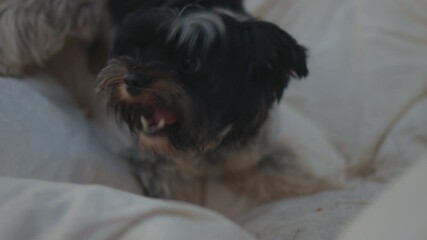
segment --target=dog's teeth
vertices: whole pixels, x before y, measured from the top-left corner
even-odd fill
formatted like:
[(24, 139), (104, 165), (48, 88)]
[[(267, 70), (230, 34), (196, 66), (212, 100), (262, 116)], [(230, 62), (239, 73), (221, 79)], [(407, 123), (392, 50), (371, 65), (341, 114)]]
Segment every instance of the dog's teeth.
[(147, 119), (143, 116), (141, 116), (141, 121), (143, 129), (142, 128), (143, 132), (151, 134), (156, 132), (162, 129), (166, 126), (166, 121), (163, 117), (156, 126), (150, 126), (150, 125)]
[(164, 128), (165, 124), (165, 120), (163, 117), (160, 122), (159, 122), (157, 126), (157, 130), (159, 130), (163, 128)]
[(141, 116), (141, 121), (143, 128), (144, 131), (149, 131), (150, 127), (148, 122), (146, 118), (143, 116)]

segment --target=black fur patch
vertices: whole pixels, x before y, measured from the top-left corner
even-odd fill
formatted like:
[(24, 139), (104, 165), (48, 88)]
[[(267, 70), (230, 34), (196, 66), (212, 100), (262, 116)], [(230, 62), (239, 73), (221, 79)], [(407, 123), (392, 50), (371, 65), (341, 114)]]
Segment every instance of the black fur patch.
[[(187, 114), (169, 129), (166, 134), (176, 148), (181, 150), (194, 149), (198, 150), (218, 137), (227, 126), (232, 126), (231, 130), (221, 141), (216, 148), (242, 145), (254, 138), (265, 121), (273, 104), (281, 99), (284, 90), (292, 77), (301, 78), (308, 74), (306, 63), (306, 49), (287, 33), (273, 24), (248, 18), (244, 20), (216, 11), (213, 7), (225, 7), (245, 16), (240, 1), (141, 1), (132, 0), (124, 1), (110, 1), (115, 18), (119, 21), (127, 16), (119, 26), (111, 57), (117, 59), (125, 57), (130, 60), (125, 63), (130, 72), (135, 71), (144, 74), (143, 68), (149, 66), (162, 66), (155, 69), (172, 83), (182, 88), (188, 102), (177, 106), (169, 106), (176, 111)], [(145, 103), (133, 105), (111, 102), (112, 106), (133, 131), (140, 128), (138, 117), (141, 112), (138, 108)], [(130, 9), (141, 8), (130, 15)], [(184, 7), (195, 2), (198, 6)], [(162, 93), (158, 92), (158, 97), (162, 101)]]

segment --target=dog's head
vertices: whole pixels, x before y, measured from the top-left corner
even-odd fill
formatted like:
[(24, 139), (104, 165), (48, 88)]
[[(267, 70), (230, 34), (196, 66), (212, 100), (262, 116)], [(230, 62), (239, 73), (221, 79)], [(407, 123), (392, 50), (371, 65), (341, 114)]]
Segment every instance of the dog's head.
[(253, 20), (244, 15), (235, 14), (227, 10), (192, 7), (180, 11), (171, 9), (156, 9), (138, 12), (127, 18), (118, 29), (110, 62), (99, 75), (98, 91), (108, 94), (108, 105), (129, 127), (132, 132), (138, 133), (142, 148), (160, 154), (173, 154), (186, 151), (207, 152), (223, 147), (237, 146), (248, 142), (255, 136), (265, 121), (273, 104), (280, 99), (291, 77), (305, 77), (308, 72), (306, 65), (306, 49), (301, 46), (287, 33), (271, 23)]

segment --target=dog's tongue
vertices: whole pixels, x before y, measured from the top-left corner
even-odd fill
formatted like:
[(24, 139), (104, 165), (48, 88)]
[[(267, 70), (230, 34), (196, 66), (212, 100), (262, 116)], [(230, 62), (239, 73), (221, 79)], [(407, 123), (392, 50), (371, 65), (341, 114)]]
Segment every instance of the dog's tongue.
[(154, 111), (153, 118), (153, 124), (157, 126), (162, 120), (163, 118), (164, 120), (166, 125), (171, 125), (177, 121), (175, 114), (171, 111), (164, 109), (157, 109)]

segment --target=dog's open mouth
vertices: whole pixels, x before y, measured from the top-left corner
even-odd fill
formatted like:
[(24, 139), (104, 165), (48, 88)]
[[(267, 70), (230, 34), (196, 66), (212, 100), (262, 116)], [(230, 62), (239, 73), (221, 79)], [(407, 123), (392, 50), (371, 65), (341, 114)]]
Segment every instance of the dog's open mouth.
[(160, 132), (169, 126), (173, 125), (177, 120), (177, 118), (174, 112), (170, 110), (166, 109), (159, 108), (154, 110), (152, 115), (149, 117), (141, 115), (142, 132), (149, 135), (154, 134)]

